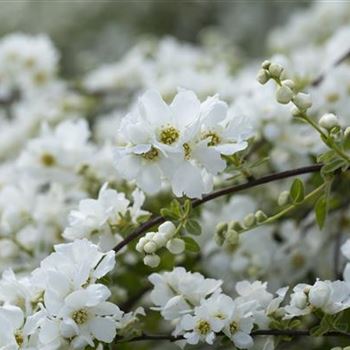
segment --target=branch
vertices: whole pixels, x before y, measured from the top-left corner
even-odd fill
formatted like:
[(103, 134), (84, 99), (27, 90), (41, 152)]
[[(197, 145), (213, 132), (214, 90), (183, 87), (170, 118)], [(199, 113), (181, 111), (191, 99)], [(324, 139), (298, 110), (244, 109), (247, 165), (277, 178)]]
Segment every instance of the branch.
[[(339, 65), (347, 59), (350, 58), (350, 50), (348, 51), (340, 57), (333, 63), (331, 68), (333, 68)], [(321, 84), (328, 72), (327, 71), (320, 74), (315, 80), (311, 82), (311, 86), (316, 87)]]
[[(312, 336), (309, 330), (276, 330), (258, 330), (251, 332), (251, 336), (255, 337), (256, 336), (290, 336), (294, 337), (307, 336)], [(182, 340), (185, 338), (182, 336), (174, 336), (165, 334), (161, 335), (153, 335), (144, 334), (130, 339), (116, 338), (115, 343), (133, 342), (158, 340), (163, 341), (175, 342), (176, 341)], [(337, 332), (329, 332), (322, 335), (328, 337), (343, 337), (350, 338), (350, 334), (348, 333)]]
[[(226, 187), (203, 196), (203, 198), (199, 199), (192, 200), (192, 207), (194, 208), (214, 199), (225, 195), (239, 192), (247, 189), (256, 187), (264, 184), (283, 179), (303, 174), (318, 172), (321, 168), (323, 164), (316, 164), (312, 165), (294, 169), (285, 171), (264, 176), (260, 178), (243, 183), (243, 184)], [(155, 216), (140, 226), (136, 229), (128, 236), (114, 247), (114, 252), (119, 252), (120, 250), (131, 242), (150, 230), (154, 226), (159, 225), (166, 221), (162, 216)]]

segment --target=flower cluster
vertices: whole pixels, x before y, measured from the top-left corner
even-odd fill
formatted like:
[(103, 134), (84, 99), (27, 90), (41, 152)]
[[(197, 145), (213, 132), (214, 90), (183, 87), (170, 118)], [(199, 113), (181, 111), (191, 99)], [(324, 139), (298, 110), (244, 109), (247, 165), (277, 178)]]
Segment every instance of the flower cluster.
[(126, 116), (121, 123), (118, 140), (120, 145), (115, 151), (115, 166), (119, 173), (128, 180), (135, 180), (137, 185), (149, 193), (155, 193), (160, 190), (163, 180), (167, 180), (176, 196), (200, 197), (211, 190), (213, 186), (213, 176), (218, 174), (224, 170), (226, 166), (225, 160), (220, 156), (225, 155), (229, 156), (247, 148), (247, 140), (252, 135), (251, 131), (244, 118), (231, 117), (227, 113), (227, 105), (215, 96), (209, 98), (202, 103), (198, 99), (193, 92), (185, 90), (179, 91), (169, 106), (164, 102), (158, 92), (149, 89), (139, 100), (135, 110)]
[(39, 268), (35, 269), (32, 274), (23, 278), (17, 278), (11, 270), (7, 270), (0, 281), (0, 299), (2, 303), (0, 310), (1, 331), (0, 346), (4, 348), (19, 349), (31, 349), (35, 348), (60, 349), (66, 348), (83, 349), (88, 346), (95, 347), (101, 342), (108, 343), (112, 342), (116, 335), (117, 329), (123, 328), (124, 317), (130, 319), (131, 315), (126, 315), (114, 304), (108, 301), (111, 293), (107, 286), (100, 283), (101, 279), (115, 267), (115, 254), (112, 250), (104, 254), (94, 245), (86, 240), (77, 240), (72, 243), (63, 244), (55, 246), (55, 251), (42, 261)]
[(151, 267), (157, 267), (160, 262), (160, 257), (156, 254), (155, 254), (158, 249), (165, 247), (173, 254), (180, 254), (184, 252), (185, 248), (185, 242), (180, 238), (175, 238), (177, 231), (175, 226), (171, 221), (167, 221), (160, 225), (157, 232), (149, 232), (143, 237), (139, 241), (136, 246), (136, 250), (141, 253), (145, 253), (144, 262), (147, 265)]

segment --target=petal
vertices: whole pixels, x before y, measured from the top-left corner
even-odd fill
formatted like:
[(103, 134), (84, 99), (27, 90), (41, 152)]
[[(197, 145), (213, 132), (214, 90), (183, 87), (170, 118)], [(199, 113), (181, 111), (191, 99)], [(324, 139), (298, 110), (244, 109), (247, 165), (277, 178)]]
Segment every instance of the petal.
[(89, 323), (90, 330), (93, 335), (97, 340), (102, 341), (108, 343), (112, 342), (116, 335), (116, 323), (112, 319), (106, 318), (97, 317), (92, 320)]
[(239, 331), (233, 335), (232, 339), (236, 347), (243, 349), (247, 349), (253, 346), (253, 338), (249, 335), (243, 332)]

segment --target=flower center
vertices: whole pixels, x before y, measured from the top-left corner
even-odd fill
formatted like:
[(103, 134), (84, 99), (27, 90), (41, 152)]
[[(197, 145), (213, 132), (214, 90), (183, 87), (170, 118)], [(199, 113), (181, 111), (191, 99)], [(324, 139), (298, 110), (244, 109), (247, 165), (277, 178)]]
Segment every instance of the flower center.
[(158, 150), (156, 148), (152, 147), (151, 148), (148, 152), (142, 153), (142, 157), (147, 160), (153, 160), (157, 158), (159, 154)]
[(170, 145), (176, 142), (178, 139), (180, 135), (179, 131), (175, 128), (171, 126), (170, 126), (161, 130), (160, 137), (161, 142), (165, 144)]
[(22, 346), (24, 341), (23, 334), (20, 330), (17, 330), (14, 335), (16, 341), (19, 347), (21, 347)]
[(209, 333), (211, 329), (209, 322), (204, 320), (200, 320), (199, 322), (198, 320), (197, 327), (196, 325), (197, 330), (201, 335), (205, 335)]
[(47, 167), (51, 167), (55, 165), (56, 164), (56, 160), (54, 156), (53, 155), (48, 153), (44, 153), (43, 155), (42, 153), (41, 160), (42, 164)]
[(229, 326), (230, 332), (231, 334), (235, 334), (233, 333), (237, 332), (238, 328), (238, 323), (236, 321), (232, 321), (234, 322), (231, 322)]
[(215, 132), (211, 131), (209, 132), (208, 132), (203, 135), (203, 139), (209, 139), (208, 146), (215, 146), (219, 144), (221, 140), (219, 135)]
[(189, 160), (191, 156), (191, 149), (188, 143), (184, 143), (183, 146), (184, 154), (184, 158), (187, 160)]
[(296, 268), (302, 268), (305, 264), (305, 259), (303, 255), (299, 254), (295, 254), (292, 258), (292, 265)]
[(326, 98), (329, 103), (334, 103), (338, 101), (339, 99), (340, 98), (338, 93), (331, 93), (327, 95)]
[(72, 314), (72, 319), (79, 325), (86, 323), (88, 319), (88, 311), (85, 309), (79, 309), (81, 310), (74, 311)]

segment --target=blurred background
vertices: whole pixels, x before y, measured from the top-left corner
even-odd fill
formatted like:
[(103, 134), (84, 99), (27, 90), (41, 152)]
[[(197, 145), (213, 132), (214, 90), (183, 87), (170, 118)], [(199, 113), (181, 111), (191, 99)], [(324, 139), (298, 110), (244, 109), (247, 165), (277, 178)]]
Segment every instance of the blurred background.
[(277, 1), (259, 0), (193, 0), (149, 0), (127, 1), (77, 0), (67, 1), (37, 1), (33, 0), (7, 1), (1, 0), (0, 5), (0, 36), (13, 32), (38, 33), (47, 33), (62, 53), (62, 75), (80, 74), (94, 68), (102, 62), (114, 62), (142, 37), (149, 36), (161, 37), (165, 35), (172, 35), (181, 40), (199, 42), (209, 37), (214, 40), (217, 35), (223, 36), (227, 43), (239, 48), (242, 55), (250, 58), (266, 54), (266, 35), (272, 27), (283, 25), (294, 12), (301, 11), (310, 4), (310, 0), (281, 0)]

